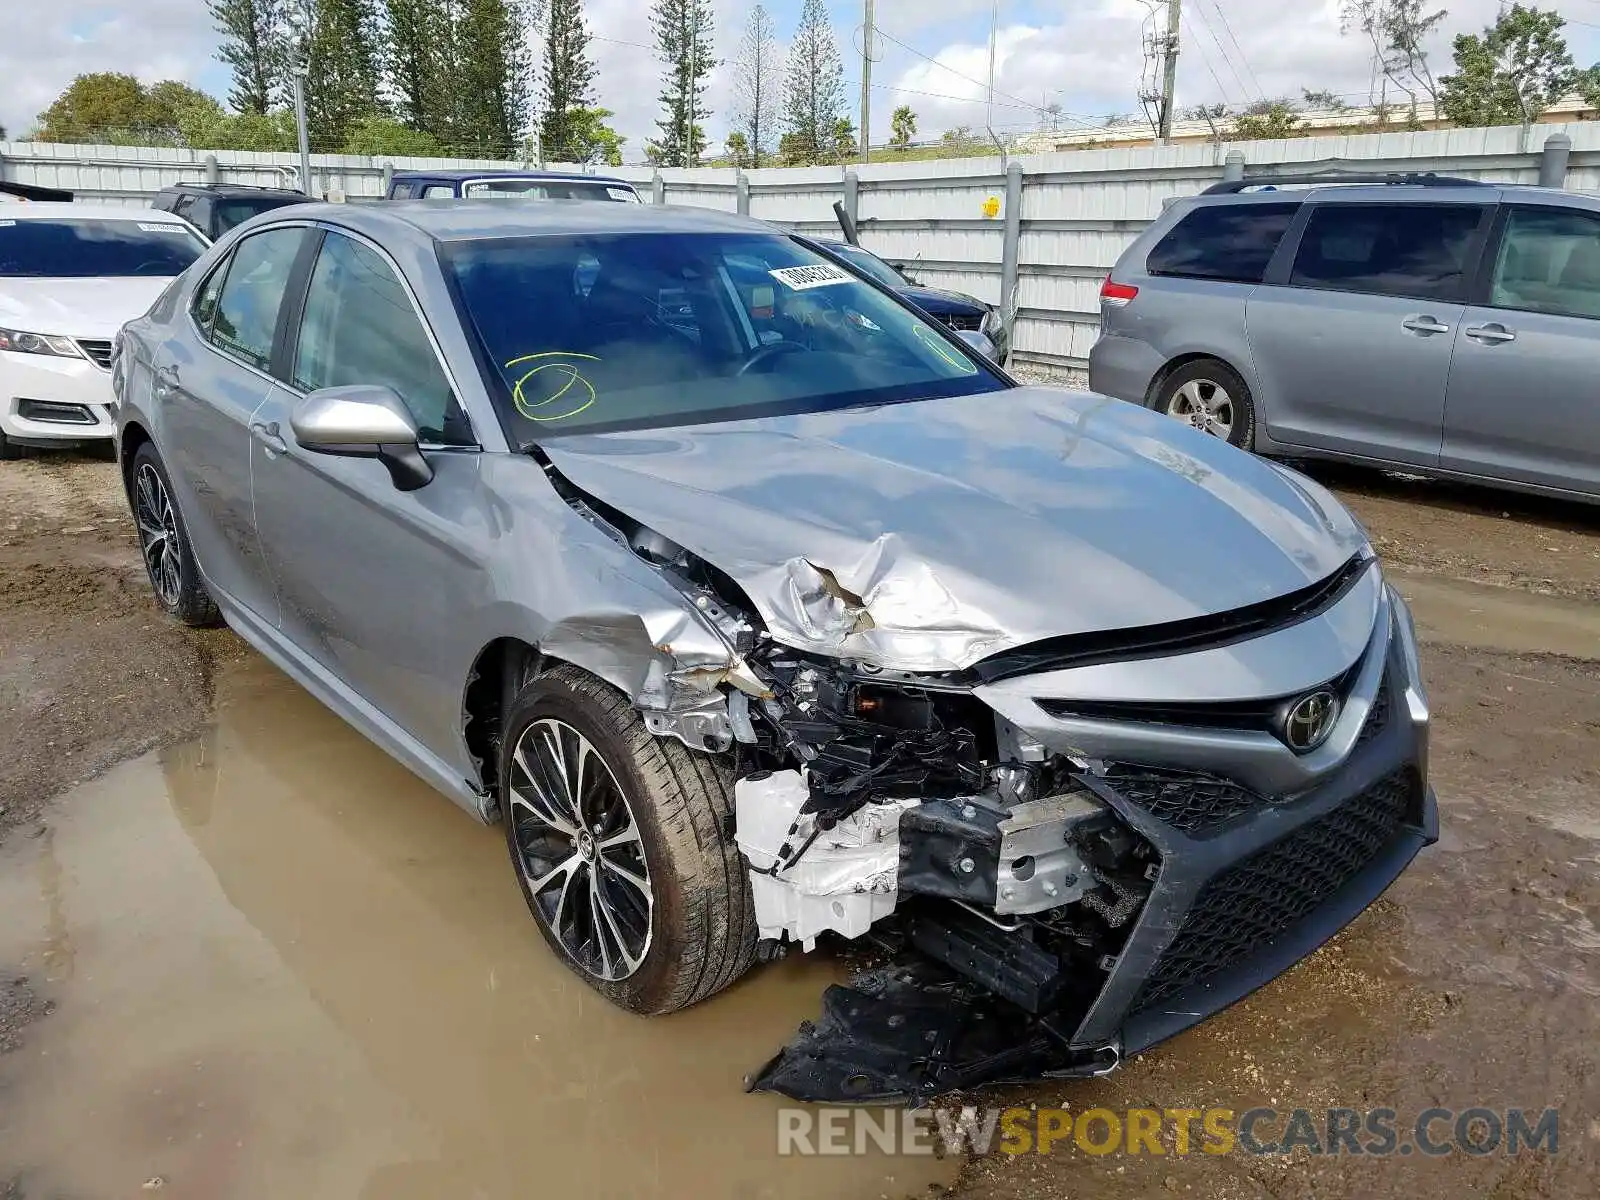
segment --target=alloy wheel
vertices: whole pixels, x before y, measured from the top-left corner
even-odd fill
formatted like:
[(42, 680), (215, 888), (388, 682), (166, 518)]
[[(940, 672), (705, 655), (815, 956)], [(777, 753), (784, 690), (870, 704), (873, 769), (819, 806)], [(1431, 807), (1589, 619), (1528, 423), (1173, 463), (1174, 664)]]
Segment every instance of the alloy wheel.
[(1185, 383), (1174, 392), (1167, 405), (1167, 413), (1199, 430), (1226, 440), (1230, 437), (1235, 420), (1233, 399), (1225, 389), (1213, 380), (1195, 379)]
[(628, 801), (606, 761), (584, 735), (564, 721), (548, 718), (533, 721), (522, 733), (512, 754), (508, 813), (518, 860), (536, 913), (575, 964), (605, 982), (625, 979), (639, 969), (650, 948), (653, 901), (649, 872), (639, 831)]
[(145, 463), (138, 468), (135, 484), (135, 514), (142, 554), (153, 585), (163, 603), (170, 608), (177, 607), (181, 594), (181, 556), (175, 512), (164, 482), (151, 464)]

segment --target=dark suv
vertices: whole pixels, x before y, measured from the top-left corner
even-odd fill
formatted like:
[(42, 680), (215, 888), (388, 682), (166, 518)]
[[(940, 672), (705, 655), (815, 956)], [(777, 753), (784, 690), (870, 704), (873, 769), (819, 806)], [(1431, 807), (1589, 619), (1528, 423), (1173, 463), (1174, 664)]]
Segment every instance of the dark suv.
[(1102, 329), (1090, 356), (1090, 389), (1157, 409), (1240, 446), (1283, 456), (1337, 458), (1589, 499), (1600, 499), (1600, 403), (1595, 402), (1594, 365), (1600, 346), (1600, 200), (1563, 191), (1429, 176), (1397, 176), (1382, 181), (1296, 177), (1229, 182), (1173, 204), (1121, 256), (1101, 290)]
[(309, 197), (301, 191), (239, 184), (214, 184), (201, 182), (177, 184), (163, 189), (152, 201), (151, 206), (183, 217), (213, 240), (236, 225), (263, 212), (293, 204), (308, 203)]

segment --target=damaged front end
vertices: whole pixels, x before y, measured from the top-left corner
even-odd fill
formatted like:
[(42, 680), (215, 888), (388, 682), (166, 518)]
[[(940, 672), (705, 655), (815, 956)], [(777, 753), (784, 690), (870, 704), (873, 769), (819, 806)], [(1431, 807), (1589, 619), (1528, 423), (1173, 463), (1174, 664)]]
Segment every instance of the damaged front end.
[[(1362, 555), (1305, 592), (1214, 618), (976, 655), (993, 634), (936, 587), (925, 591), (926, 654), (891, 655), (912, 645), (904, 564), (876, 576), (793, 558), (758, 607), (730, 575), (567, 482), (553, 467), (549, 472), (570, 505), (674, 583), (694, 617), (685, 655), (665, 639), (635, 700), (650, 730), (734, 764), (736, 809), (731, 832), (747, 865), (763, 959), (834, 937), (857, 947), (864, 961), (849, 985), (828, 988), (821, 1013), (751, 1079), (751, 1087), (814, 1101), (912, 1100), (998, 1081), (1094, 1075), (1235, 1001), (1316, 948), (1377, 896), (1436, 831), (1426, 776), (1426, 711), (1406, 609)], [(1194, 676), (1252, 660), (1293, 662), (1334, 704), (1324, 742), (1309, 750), (1288, 745), (1285, 719), (1303, 682), (1258, 701), (1077, 701), (1081, 673), (1135, 664), (1137, 679)], [(968, 666), (908, 671), (903, 662), (955, 660)]]

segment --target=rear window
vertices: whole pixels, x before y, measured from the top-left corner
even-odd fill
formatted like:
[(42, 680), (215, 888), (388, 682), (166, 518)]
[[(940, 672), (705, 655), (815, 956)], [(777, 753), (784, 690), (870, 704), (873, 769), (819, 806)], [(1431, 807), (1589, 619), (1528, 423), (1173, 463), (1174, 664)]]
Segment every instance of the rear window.
[(1146, 270), (1151, 274), (1259, 284), (1276, 249), (1300, 205), (1294, 203), (1275, 204), (1211, 205), (1195, 208), (1162, 238), (1147, 258)]
[(1330, 204), (1315, 206), (1298, 248), (1290, 280), (1291, 285), (1363, 293), (1443, 300), (1462, 298), (1473, 237), (1484, 211), (1477, 205), (1383, 204)]
[(639, 202), (639, 198), (632, 188), (614, 183), (558, 180), (491, 179), (467, 182), (463, 185), (462, 194), (467, 197), (487, 197), (533, 199), (560, 199)]
[(205, 244), (187, 227), (178, 223), (111, 219), (0, 219), (0, 277), (57, 277), (62, 278), (159, 276), (177, 276), (204, 252)]
[(261, 213), (299, 203), (307, 202), (305, 198), (263, 197), (252, 197), (244, 199), (230, 198), (218, 200), (216, 207), (217, 231), (219, 235)]

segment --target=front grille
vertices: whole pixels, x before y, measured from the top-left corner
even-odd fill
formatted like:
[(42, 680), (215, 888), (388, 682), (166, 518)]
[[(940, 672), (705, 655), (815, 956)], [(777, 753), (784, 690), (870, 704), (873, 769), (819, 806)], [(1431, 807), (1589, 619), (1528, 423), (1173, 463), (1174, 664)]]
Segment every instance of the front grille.
[(1372, 706), (1355, 742), (1357, 747), (1366, 743), (1383, 731), (1388, 721), (1390, 704), (1388, 676), (1386, 672), (1373, 699)]
[(1106, 779), (1121, 796), (1161, 821), (1191, 835), (1219, 826), (1239, 816), (1265, 807), (1269, 800), (1229, 780), (1201, 773), (1150, 767), (1116, 765), (1107, 770)]
[(112, 350), (112, 344), (110, 340), (87, 339), (77, 339), (77, 345), (86, 356), (100, 368), (109, 370), (111, 362)]
[(942, 319), (951, 330), (964, 331), (979, 331), (982, 326), (983, 315), (949, 313), (944, 315)]
[(1417, 791), (1415, 775), (1403, 768), (1332, 811), (1215, 876), (1202, 889), (1173, 940), (1142, 987), (1133, 1008), (1146, 1008), (1244, 960), (1265, 942), (1308, 916), (1372, 861), (1394, 837), (1400, 825), (1411, 816)]

